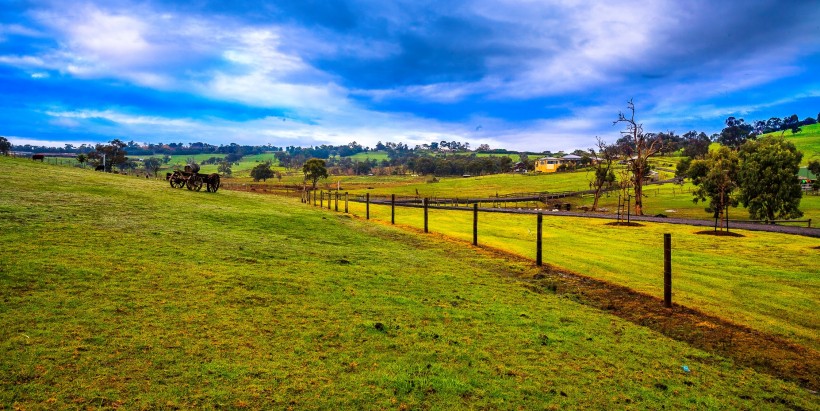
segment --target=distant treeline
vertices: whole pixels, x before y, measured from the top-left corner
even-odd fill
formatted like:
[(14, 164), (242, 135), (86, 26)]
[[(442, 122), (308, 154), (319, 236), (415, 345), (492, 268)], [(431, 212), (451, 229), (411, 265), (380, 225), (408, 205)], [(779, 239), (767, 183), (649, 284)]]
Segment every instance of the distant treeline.
[[(410, 172), (419, 174), (442, 175), (485, 174), (511, 171), (515, 165), (530, 170), (534, 169), (534, 160), (541, 156), (563, 156), (563, 152), (520, 153), (499, 148), (493, 149), (484, 143), (472, 151), (468, 142), (448, 141), (432, 142), (411, 147), (404, 143), (379, 142), (372, 148), (363, 146), (355, 141), (345, 145), (323, 145), (307, 147), (293, 146), (279, 147), (271, 145), (241, 145), (233, 143), (219, 146), (201, 142), (189, 143), (159, 143), (139, 144), (133, 141), (126, 142), (116, 139), (107, 144), (52, 147), (29, 145), (12, 145), (11, 150), (21, 152), (44, 153), (66, 153), (85, 154), (92, 163), (98, 162), (104, 152), (110, 152), (108, 156), (128, 167), (133, 167), (123, 154), (140, 157), (182, 155), (215, 154), (204, 162), (233, 164), (239, 161), (243, 156), (273, 152), (281, 165), (287, 168), (297, 170), (310, 158), (325, 159), (331, 172), (336, 174), (405, 173)], [(789, 130), (799, 133), (800, 127), (817, 123), (820, 119), (819, 113), (817, 119), (809, 117), (801, 121), (797, 115), (746, 122), (741, 118), (729, 117), (725, 122), (725, 128), (719, 133), (708, 135), (702, 132), (692, 131), (679, 135), (673, 131), (643, 134), (650, 140), (662, 140), (660, 154), (678, 153), (686, 157), (697, 158), (704, 157), (713, 141), (735, 149), (748, 139), (754, 139), (760, 134)], [(348, 157), (372, 151), (387, 153), (387, 160), (354, 160)], [(623, 138), (614, 143), (627, 156), (630, 149), (627, 139)], [(591, 155), (590, 151), (578, 149), (571, 153), (587, 158)], [(489, 153), (489, 157), (476, 155), (476, 153)]]

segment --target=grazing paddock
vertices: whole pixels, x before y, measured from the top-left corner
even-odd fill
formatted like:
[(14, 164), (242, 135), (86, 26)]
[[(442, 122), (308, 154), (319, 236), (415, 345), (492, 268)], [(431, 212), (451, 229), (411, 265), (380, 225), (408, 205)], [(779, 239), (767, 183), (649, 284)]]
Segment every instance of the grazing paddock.
[[(608, 220), (545, 216), (543, 227), (543, 262), (617, 284), (651, 295), (662, 296), (663, 251), (661, 238), (665, 232), (673, 234), (674, 301), (754, 328), (777, 334), (820, 351), (820, 317), (814, 314), (820, 311), (820, 279), (817, 275), (817, 260), (820, 255), (820, 239), (772, 233), (737, 230), (744, 237), (719, 237), (696, 234), (705, 228), (644, 222), (640, 227), (611, 226)], [(479, 217), (479, 243), (535, 260), (536, 250), (536, 216), (493, 213), (482, 213)], [(467, 242), (472, 242), (472, 211), (429, 210), (429, 228), (431, 232), (444, 234)], [(423, 209), (397, 207), (395, 220), (398, 224), (423, 229)], [(370, 218), (390, 223), (390, 206), (370, 204)], [(351, 213), (365, 217), (365, 204), (350, 202)]]
[[(167, 183), (0, 157), (5, 174), (0, 194), (0, 402), (7, 409), (123, 408), (379, 409), (542, 408), (737, 408), (760, 409), (816, 408), (816, 396), (794, 383), (783, 381), (578, 302), (576, 297), (534, 291), (520, 280), (541, 273), (525, 260), (495, 256), (447, 239), (426, 236), (299, 204), (298, 199), (225, 191), (210, 195), (169, 188)], [(571, 266), (581, 271), (595, 265), (575, 252)], [(444, 218), (433, 215), (432, 230), (443, 230)], [(783, 326), (798, 334), (801, 328), (790, 321)], [(513, 236), (527, 232), (512, 224)], [(555, 224), (555, 242), (560, 240), (559, 222)]]

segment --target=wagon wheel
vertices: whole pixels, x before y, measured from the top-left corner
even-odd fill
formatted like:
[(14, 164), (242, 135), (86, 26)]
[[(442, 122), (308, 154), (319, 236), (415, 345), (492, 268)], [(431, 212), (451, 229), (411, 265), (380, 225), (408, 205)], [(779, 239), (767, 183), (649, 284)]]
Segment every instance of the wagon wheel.
[(209, 180), (208, 187), (208, 191), (211, 192), (216, 193), (219, 188), (221, 184), (219, 175), (212, 175), (210, 179)]
[(190, 176), (187, 182), (187, 188), (190, 190), (200, 191), (202, 187), (203, 183), (201, 179), (197, 176)]

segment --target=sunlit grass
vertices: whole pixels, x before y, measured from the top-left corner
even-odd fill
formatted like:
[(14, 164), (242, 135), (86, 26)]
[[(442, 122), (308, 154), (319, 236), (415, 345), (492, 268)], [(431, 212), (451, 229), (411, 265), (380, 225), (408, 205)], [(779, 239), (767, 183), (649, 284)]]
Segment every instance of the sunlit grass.
[[(744, 237), (718, 237), (695, 234), (708, 228), (665, 224), (642, 223), (643, 227), (620, 227), (608, 225), (608, 220), (544, 216), (543, 258), (545, 262), (586, 275), (620, 284), (636, 290), (661, 297), (663, 288), (662, 235), (672, 233), (674, 245), (675, 302), (759, 329), (785, 336), (820, 349), (820, 318), (811, 314), (820, 310), (820, 279), (816, 276), (820, 239), (762, 232), (739, 231)], [(534, 259), (536, 251), (536, 216), (493, 213), (482, 213), (479, 218), (479, 243)], [(472, 211), (434, 210), (429, 211), (429, 226), (431, 231), (448, 235), (468, 242), (472, 242)], [(395, 223), (421, 229), (423, 225), (423, 211), (419, 208), (398, 208)], [(390, 222), (390, 207), (371, 204), (370, 213), (372, 219)], [(351, 202), (351, 211), (364, 216), (364, 204)]]
[[(730, 362), (557, 295), (532, 293), (510, 277), (535, 273), (531, 264), (491, 258), (462, 244), (437, 240), (303, 205), (293, 199), (226, 191), (214, 194), (169, 188), (164, 182), (0, 158), (5, 174), (0, 196), (0, 404), (9, 409), (123, 408), (128, 409), (186, 408), (319, 409), (598, 408), (741, 408), (814, 407), (815, 397), (796, 386), (734, 365)], [(442, 230), (447, 219), (433, 215), (433, 230)]]

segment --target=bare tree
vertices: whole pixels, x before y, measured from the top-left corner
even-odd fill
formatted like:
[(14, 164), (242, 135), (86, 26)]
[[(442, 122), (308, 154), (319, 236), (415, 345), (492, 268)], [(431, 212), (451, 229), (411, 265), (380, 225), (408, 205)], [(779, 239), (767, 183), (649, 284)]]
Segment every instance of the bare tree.
[(629, 115), (628, 117), (619, 112), (619, 118), (613, 124), (626, 123), (626, 130), (621, 131), (622, 137), (620, 146), (624, 157), (632, 171), (633, 184), (635, 199), (634, 207), (636, 215), (643, 215), (642, 192), (642, 188), (644, 177), (649, 173), (648, 158), (660, 151), (663, 145), (663, 140), (654, 136), (650, 136), (643, 133), (642, 124), (635, 122), (635, 107), (631, 98), (628, 103)]
[(598, 206), (599, 199), (605, 187), (611, 187), (616, 179), (612, 167), (613, 162), (617, 159), (617, 147), (606, 143), (599, 137), (597, 137), (596, 147), (588, 150), (593, 161), (593, 165), (591, 171), (594, 173), (590, 181), (591, 186), (594, 191), (594, 201), (592, 207), (592, 211), (596, 211)]

